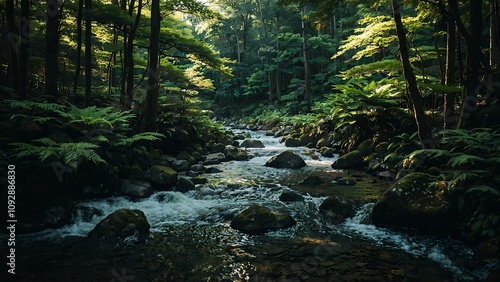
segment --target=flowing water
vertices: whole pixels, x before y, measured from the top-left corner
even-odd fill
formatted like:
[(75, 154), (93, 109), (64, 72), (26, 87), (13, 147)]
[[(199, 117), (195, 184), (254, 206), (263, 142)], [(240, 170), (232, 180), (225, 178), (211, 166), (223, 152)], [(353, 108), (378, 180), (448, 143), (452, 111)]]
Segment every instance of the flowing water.
[[(172, 191), (157, 192), (145, 199), (133, 200), (126, 197), (118, 197), (80, 202), (72, 224), (56, 230), (48, 230), (35, 234), (19, 236), (17, 263), (19, 281), (467, 281), (484, 280), (487, 268), (472, 262), (473, 254), (464, 244), (443, 236), (438, 237), (376, 227), (367, 222), (374, 201), (390, 185), (361, 174), (356, 176), (359, 184), (355, 186), (335, 185), (330, 181), (343, 172), (333, 170), (330, 166), (334, 159), (326, 158), (312, 159), (309, 148), (292, 148), (306, 160), (307, 166), (299, 170), (279, 169), (263, 166), (271, 156), (288, 149), (277, 138), (267, 137), (261, 132), (252, 132), (252, 137), (263, 141), (266, 148), (248, 149), (254, 157), (248, 161), (235, 161), (215, 165), (224, 172), (204, 175), (209, 179), (209, 183), (185, 194)], [(144, 245), (128, 245), (112, 248), (100, 245), (85, 238), (89, 231), (107, 215), (120, 208), (138, 209), (144, 212), (151, 226), (151, 235)], [(250, 204), (258, 204), (277, 210), (289, 212), (297, 222), (295, 227), (259, 235), (246, 235), (229, 227), (232, 217)], [(339, 195), (359, 202), (357, 214), (341, 224), (333, 224), (320, 214), (318, 207), (328, 195)], [(283, 203), (278, 196), (285, 190), (296, 190), (304, 196), (304, 202)], [(309, 175), (317, 175), (327, 180), (323, 185), (302, 186), (295, 183)]]

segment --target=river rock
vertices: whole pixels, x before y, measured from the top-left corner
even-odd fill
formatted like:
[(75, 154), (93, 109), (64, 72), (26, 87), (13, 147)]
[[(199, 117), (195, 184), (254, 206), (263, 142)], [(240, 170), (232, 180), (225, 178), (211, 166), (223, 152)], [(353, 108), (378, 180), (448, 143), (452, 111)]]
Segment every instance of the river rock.
[(272, 157), (271, 159), (267, 161), (265, 165), (270, 167), (281, 168), (288, 168), (297, 169), (306, 166), (306, 164), (304, 160), (299, 156), (295, 153), (289, 150), (287, 150), (277, 155)]
[(332, 164), (332, 168), (337, 169), (350, 169), (358, 166), (362, 164), (363, 162), (363, 154), (362, 152), (358, 150), (354, 150), (354, 151), (348, 153), (341, 156)]
[(152, 191), (152, 188), (150, 183), (145, 181), (133, 180), (125, 179), (121, 179), (120, 184), (120, 188), (123, 193), (129, 196), (141, 198), (145, 198), (151, 195)]
[(195, 188), (195, 184), (189, 179), (184, 177), (180, 177), (177, 182), (176, 187), (176, 191), (183, 193), (184, 193), (188, 191), (196, 189)]
[(143, 242), (149, 234), (150, 226), (143, 212), (139, 210), (119, 209), (108, 216), (96, 225), (94, 229), (88, 233), (88, 237), (92, 239), (100, 240), (111, 243), (122, 242), (128, 243), (135, 242)]
[(191, 166), (191, 170), (197, 172), (204, 172), (206, 169), (206, 167), (201, 164), (196, 164)]
[(335, 223), (340, 223), (345, 221), (345, 219), (354, 216), (355, 212), (353, 204), (339, 197), (335, 196), (331, 196), (326, 199), (322, 203), (319, 208), (320, 212)]
[(321, 177), (314, 175), (309, 175), (298, 183), (298, 184), (305, 185), (318, 185), (323, 183), (324, 181)]
[(371, 219), (374, 224), (418, 228), (446, 229), (454, 226), (456, 221), (453, 217), (451, 200), (446, 187), (434, 185), (434, 178), (429, 174), (417, 172), (409, 174), (404, 177), (395, 183), (382, 195), (373, 208)]
[(321, 155), (325, 157), (330, 158), (334, 157), (334, 150), (332, 148), (326, 147), (321, 147), (319, 151)]
[(285, 146), (288, 147), (297, 147), (302, 146), (302, 145), (299, 139), (293, 137), (289, 137), (283, 142), (285, 142)]
[(287, 191), (283, 191), (281, 195), (279, 196), (279, 200), (283, 202), (293, 202), (304, 201), (304, 197), (296, 192), (295, 191), (285, 190)]
[(317, 142), (316, 144), (316, 148), (328, 147), (332, 145), (333, 141), (333, 137), (332, 135), (328, 135), (328, 136), (320, 138)]
[(208, 179), (204, 177), (198, 176), (199, 177), (195, 177), (190, 180), (195, 184), (204, 184), (208, 183)]
[(173, 187), (177, 181), (177, 173), (174, 169), (165, 166), (155, 165), (150, 168), (148, 175), (153, 185), (153, 188), (157, 190), (167, 190)]
[(246, 139), (241, 143), (241, 147), (250, 148), (264, 148), (265, 146), (262, 142), (262, 141), (254, 139)]
[(204, 165), (208, 165), (219, 164), (228, 160), (226, 156), (222, 153), (213, 153), (215, 154), (210, 154), (208, 155), (203, 163)]
[(187, 171), (190, 169), (190, 165), (189, 161), (185, 160), (174, 160), (176, 161), (172, 162), (171, 166), (175, 171), (179, 172), (183, 171)]
[(210, 150), (210, 153), (222, 153), (224, 150), (226, 145), (221, 143), (217, 143), (213, 145)]
[(231, 145), (227, 145), (224, 150), (223, 152), (229, 161), (230, 160), (235, 160), (239, 161), (248, 160), (249, 158), (247, 151), (244, 150)]
[(244, 210), (240, 213), (232, 220), (231, 225), (232, 228), (239, 230), (245, 233), (251, 234), (255, 234), (266, 233), (264, 232), (287, 228), (295, 225), (296, 221), (292, 218), (290, 214), (282, 212), (274, 212), (266, 207), (256, 205), (252, 205)]

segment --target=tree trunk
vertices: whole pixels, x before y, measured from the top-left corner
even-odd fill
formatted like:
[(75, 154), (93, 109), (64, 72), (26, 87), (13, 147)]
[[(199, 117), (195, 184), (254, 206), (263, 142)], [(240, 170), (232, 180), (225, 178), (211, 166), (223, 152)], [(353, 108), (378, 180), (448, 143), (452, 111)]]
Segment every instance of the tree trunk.
[(498, 70), (500, 65), (500, 20), (499, 16), (500, 10), (498, 0), (491, 0), (490, 3), (490, 64), (491, 68)]
[(85, 24), (85, 105), (88, 106), (90, 105), (91, 96), (92, 76), (92, 52), (91, 39), (92, 35), (91, 26), (92, 21), (91, 20), (91, 4), (92, 0), (85, 0), (85, 8), (87, 12)]
[[(479, 83), (478, 77), (481, 66), (481, 57), (483, 54), (480, 48), (481, 36), (483, 27), (482, 12), (482, 0), (471, 0), (469, 8), (470, 18), (470, 25), (469, 40), (467, 40), (466, 63), (464, 74), (464, 86), (462, 94), (462, 100), (460, 116), (457, 124), (457, 128), (461, 127), (465, 124), (465, 120), (470, 117), (471, 113), (477, 109), (476, 89)], [(489, 68), (489, 63), (484, 66)]]
[[(124, 103), (122, 107), (127, 110), (131, 109), (133, 99), (134, 81), (134, 74), (133, 45), (135, 38), (136, 31), (139, 24), (142, 8), (142, 0), (138, 0), (138, 8), (134, 23), (131, 26), (129, 34), (127, 40), (127, 45), (125, 54), (126, 68), (126, 76), (127, 74), (126, 83), (126, 93)], [(129, 15), (133, 14), (134, 5), (135, 1), (134, 0), (130, 2), (129, 11)]]
[(149, 52), (148, 87), (146, 97), (146, 107), (138, 124), (140, 130), (156, 130), (156, 119), (158, 114), (159, 82), (159, 45), (160, 23), (160, 19), (159, 0), (152, 0), (151, 7), (151, 24), (150, 45)]
[(27, 95), (28, 79), (28, 63), (29, 53), (30, 21), (30, 0), (21, 0), (21, 32), (19, 40), (19, 48), (18, 87), (18, 94), (20, 99), (26, 99)]
[(84, 0), (79, 0), (78, 3), (77, 22), (77, 38), (76, 59), (75, 74), (73, 84), (73, 93), (75, 94), (75, 98), (76, 98), (76, 94), (78, 83), (79, 78), (81, 71), (81, 60), (82, 38), (82, 16), (83, 6)]
[(308, 50), (307, 33), (306, 27), (305, 24), (305, 8), (306, 7), (302, 6), (302, 21), (303, 43), (303, 48), (304, 70), (305, 92), (305, 101), (307, 101), (307, 112), (311, 112), (310, 111), (312, 107), (312, 95), (310, 75), (310, 66)]
[[(456, 68), (455, 64), (456, 56), (456, 28), (455, 21), (452, 15), (447, 15), (447, 32), (446, 55), (445, 78), (445, 85), (451, 85), (455, 84), (455, 78)], [(443, 125), (444, 129), (450, 128), (454, 128), (457, 118), (454, 110), (455, 106), (456, 93), (449, 93), (445, 94), (444, 111), (444, 123)]]
[(398, 39), (401, 62), (402, 62), (403, 72), (407, 85), (407, 93), (412, 104), (418, 131), (419, 138), (422, 144), (423, 148), (432, 148), (436, 146), (432, 138), (431, 129), (429, 125), (424, 111), (422, 99), (418, 88), (416, 80), (409, 58), (409, 54), (407, 41), (404, 27), (401, 18), (399, 0), (391, 0), (392, 3), (393, 15), (396, 27), (396, 31)]
[(59, 35), (58, 31), (59, 21), (59, 6), (57, 0), (47, 0), (46, 8), (47, 20), (46, 27), (45, 44), (46, 48), (45, 55), (45, 94), (47, 95), (58, 96), (58, 57)]
[(13, 89), (17, 93), (19, 92), (18, 71), (18, 65), (17, 46), (19, 38), (16, 32), (15, 20), (14, 1), (12, 0), (6, 0), (6, 10), (7, 34), (9, 46), (9, 51), (8, 74), (8, 82), (9, 87)]

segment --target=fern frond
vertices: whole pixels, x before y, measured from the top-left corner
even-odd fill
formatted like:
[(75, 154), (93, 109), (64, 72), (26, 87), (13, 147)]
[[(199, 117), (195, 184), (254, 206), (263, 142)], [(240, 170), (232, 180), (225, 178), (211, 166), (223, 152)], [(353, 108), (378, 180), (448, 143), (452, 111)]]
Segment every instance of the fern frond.
[(165, 135), (155, 132), (141, 132), (143, 133), (139, 133), (127, 138), (124, 138), (115, 143), (114, 146), (128, 146), (136, 142), (141, 141), (156, 141), (162, 139), (160, 138), (165, 138)]
[(414, 158), (414, 157), (422, 154), (428, 157), (435, 158), (442, 157), (440, 156), (449, 157), (451, 156), (451, 154), (448, 150), (436, 149), (419, 149), (421, 150), (417, 150), (408, 155), (409, 158)]
[(30, 111), (37, 110), (35, 109), (40, 109), (42, 110), (56, 113), (65, 109), (66, 107), (62, 105), (54, 103), (41, 102), (37, 102), (26, 100), (6, 100), (5, 103), (9, 104), (10, 107), (14, 109), (24, 109)]
[(483, 158), (478, 156), (466, 154), (458, 153), (454, 153), (456, 154), (452, 154), (452, 158), (448, 161), (448, 165), (452, 167), (455, 167), (466, 164), (470, 164), (473, 165), (478, 162), (483, 163), (481, 162), (486, 162), (486, 159)]
[(486, 185), (476, 185), (478, 186), (474, 186), (467, 188), (467, 192), (466, 190), (465, 194), (466, 195), (470, 193), (477, 192), (490, 193), (496, 196), (500, 196), (500, 192), (496, 189), (490, 186)]

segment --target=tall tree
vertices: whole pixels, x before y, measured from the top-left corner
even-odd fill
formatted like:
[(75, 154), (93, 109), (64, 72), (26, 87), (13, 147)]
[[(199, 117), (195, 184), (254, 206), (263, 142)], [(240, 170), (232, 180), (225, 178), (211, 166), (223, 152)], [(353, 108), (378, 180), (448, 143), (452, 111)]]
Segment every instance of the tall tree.
[(405, 29), (401, 19), (400, 4), (398, 0), (391, 0), (394, 22), (395, 20), (396, 32), (398, 40), (400, 58), (403, 69), (403, 74), (406, 80), (408, 96), (413, 106), (413, 110), (418, 130), (419, 138), (424, 148), (431, 148), (435, 145), (432, 138), (431, 129), (426, 118), (423, 105), (422, 98), (419, 91), (416, 80), (409, 58), (409, 52)]
[(90, 105), (92, 84), (92, 15), (91, 6), (92, 0), (85, 0), (85, 10), (86, 14), (85, 25), (85, 103), (88, 107)]
[(160, 27), (160, 22), (161, 20), (160, 15), (159, 0), (152, 0), (151, 5), (151, 27), (149, 53), (148, 86), (146, 97), (146, 107), (141, 116), (138, 123), (139, 129), (146, 130), (155, 130), (155, 124), (158, 112), (159, 84), (159, 49)]
[(15, 92), (19, 92), (18, 73), (18, 59), (17, 52), (18, 36), (16, 32), (15, 17), (14, 4), (14, 0), (6, 0), (6, 8), (7, 34), (9, 46), (9, 52), (8, 73), (9, 85)]
[(304, 88), (305, 92), (305, 100), (307, 103), (307, 109), (308, 113), (311, 110), (312, 104), (311, 78), (309, 54), (309, 49), (307, 37), (307, 32), (305, 20), (305, 5), (301, 6), (302, 30), (303, 43), (302, 50), (303, 48), (304, 71), (304, 80), (305, 84)]
[(76, 50), (76, 62), (74, 79), (73, 84), (73, 93), (76, 95), (79, 77), (81, 72), (81, 60), (82, 38), (82, 17), (84, 2), (84, 0), (78, 0), (78, 6), (76, 23), (77, 27), (76, 34), (77, 45)]
[(59, 26), (59, 5), (57, 0), (47, 0), (46, 5), (46, 10), (47, 20), (46, 24), (45, 45), (46, 48), (45, 53), (45, 94), (48, 95), (58, 96), (58, 88), (57, 84), (58, 78), (58, 60), (59, 34), (58, 30)]
[[(142, 7), (142, 0), (138, 0), (138, 4), (137, 13), (134, 22), (130, 25), (130, 29), (128, 33), (128, 36), (124, 37), (126, 41), (126, 45), (124, 47), (124, 70), (125, 87), (124, 91), (122, 90), (121, 100), (122, 108), (127, 110), (131, 109), (133, 99), (134, 81), (134, 60), (133, 56), (135, 35), (140, 22)], [(129, 15), (132, 16), (134, 10), (135, 0), (132, 0), (129, 5)]]
[[(451, 85), (455, 84), (455, 80), (456, 66), (455, 62), (456, 58), (456, 26), (454, 17), (452, 13), (447, 13), (446, 18), (447, 16), (446, 53), (445, 80), (445, 85)], [(454, 107), (455, 109), (455, 105), (456, 93), (445, 93), (444, 112), (444, 129), (450, 128), (454, 128), (457, 117), (456, 118)]]
[(498, 71), (500, 64), (500, 7), (498, 0), (490, 0), (490, 64), (492, 68), (496, 68)]
[(30, 0), (21, 0), (21, 32), (19, 38), (19, 52), (18, 83), (18, 94), (20, 99), (26, 99), (27, 95), (28, 79), (28, 68), (30, 36)]
[[(462, 95), (462, 102), (460, 115), (457, 123), (457, 127), (461, 127), (464, 125), (465, 121), (471, 114), (471, 112), (477, 107), (476, 89), (479, 82), (478, 78), (481, 67), (481, 61), (483, 62), (483, 66), (487, 69), (489, 68), (489, 63), (484, 63), (484, 54), (482, 53), (480, 44), (481, 40), (481, 34), (483, 30), (482, 5), (483, 1), (481, 0), (470, 0), (469, 7), (470, 24), (467, 41), (466, 63), (463, 76), (464, 76), (463, 82), (464, 84)], [(456, 0), (449, 0), (451, 4)]]

